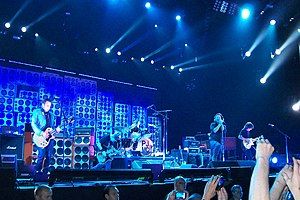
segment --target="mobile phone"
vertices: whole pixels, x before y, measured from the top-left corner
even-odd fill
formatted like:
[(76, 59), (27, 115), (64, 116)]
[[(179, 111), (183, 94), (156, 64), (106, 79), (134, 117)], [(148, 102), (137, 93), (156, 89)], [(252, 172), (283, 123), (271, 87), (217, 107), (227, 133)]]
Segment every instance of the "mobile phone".
[(176, 192), (175, 197), (177, 199), (185, 199), (186, 197), (186, 193), (184, 192)]
[(216, 188), (216, 190), (220, 190), (223, 186), (224, 187), (226, 181), (227, 181), (222, 175), (219, 180), (218, 184)]

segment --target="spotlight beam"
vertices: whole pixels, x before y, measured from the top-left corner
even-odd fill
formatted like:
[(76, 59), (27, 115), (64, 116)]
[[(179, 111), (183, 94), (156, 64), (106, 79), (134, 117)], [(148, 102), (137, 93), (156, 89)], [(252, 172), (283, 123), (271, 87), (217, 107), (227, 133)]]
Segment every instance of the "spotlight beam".
[(169, 57), (173, 56), (174, 55), (178, 52), (178, 49), (176, 49), (172, 51), (167, 53), (167, 54), (164, 55), (156, 59), (155, 58), (155, 62), (157, 62)]
[(151, 31), (148, 31), (148, 32), (139, 37), (139, 38), (130, 44), (126, 47), (121, 50), (123, 52), (125, 52), (132, 48), (141, 42), (145, 39), (150, 35)]
[(211, 63), (199, 65), (185, 68), (182, 69), (182, 73), (184, 71), (188, 71), (196, 69), (201, 69), (206, 67), (210, 67), (223, 64), (229, 62), (229, 60), (227, 61), (223, 61)]
[(167, 48), (172, 44), (173, 40), (170, 41), (164, 44), (160, 47), (154, 51), (150, 53), (144, 57), (145, 59), (145, 60), (158, 53)]
[(10, 21), (11, 25), (12, 24), (14, 20), (18, 17), (27, 6), (28, 4), (32, 2), (32, 0), (29, 0), (25, 2), (24, 3), (21, 7), (13, 17)]
[(297, 39), (300, 35), (297, 31), (297, 30), (292, 33), (292, 34), (284, 43), (279, 49), (281, 52), (287, 47), (295, 41), (297, 40)]
[(195, 61), (194, 57), (193, 59), (188, 60), (182, 63), (180, 63), (176, 65), (173, 66), (176, 68), (181, 67), (181, 66), (189, 64), (195, 62)]
[(55, 12), (62, 8), (65, 4), (66, 3), (62, 2), (61, 3), (57, 5), (50, 10), (48, 11), (44, 14), (39, 17), (39, 18), (32, 22), (28, 25), (27, 26), (26, 25), (27, 29), (31, 27), (42, 20), (51, 15)]
[(111, 51), (118, 43), (119, 43), (128, 35), (132, 32), (133, 32), (133, 30), (137, 28), (140, 23), (142, 22), (144, 17), (142, 17), (134, 23), (119, 39), (113, 44), (110, 46)]
[(251, 53), (252, 53), (257, 46), (263, 41), (263, 38), (264, 40), (267, 34), (267, 30), (265, 30), (267, 29), (263, 30), (255, 40), (254, 42), (248, 51)]

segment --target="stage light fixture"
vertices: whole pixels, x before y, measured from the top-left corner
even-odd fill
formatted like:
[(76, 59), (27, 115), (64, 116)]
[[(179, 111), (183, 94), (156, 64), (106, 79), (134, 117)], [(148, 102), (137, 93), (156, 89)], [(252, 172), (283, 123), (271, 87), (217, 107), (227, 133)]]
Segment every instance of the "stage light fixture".
[(24, 34), (27, 30), (27, 28), (25, 27), (21, 27), (21, 30)]
[(171, 70), (174, 70), (175, 68), (174, 64), (173, 66), (172, 64), (170, 67)]
[(251, 56), (251, 52), (249, 51), (248, 50), (245, 54), (246, 57), (250, 57)]
[(251, 13), (249, 9), (247, 8), (243, 8), (245, 9), (242, 9), (241, 15), (242, 19), (248, 19), (249, 18)]
[(132, 62), (134, 59), (134, 57), (131, 57)]
[(187, 45), (189, 44), (185, 43), (185, 47), (189, 46)]
[(122, 53), (119, 51), (117, 53), (118, 56), (121, 56)]
[(281, 50), (280, 49), (276, 49), (275, 52), (276, 55), (280, 55), (281, 54)]
[(144, 56), (143, 58), (142, 56), (140, 60), (142, 61), (140, 62), (142, 62), (146, 61), (145, 60)]
[(180, 21), (181, 20), (181, 16), (179, 15), (177, 15), (176, 18), (177, 21)]
[(35, 37), (38, 37), (40, 35), (37, 33), (35, 33)]
[(298, 33), (300, 33), (300, 28), (297, 29)]
[(164, 70), (166, 66), (164, 65), (162, 67)]
[(274, 26), (276, 24), (276, 20), (272, 19), (271, 21), (270, 19), (270, 25)]
[(266, 77), (265, 79), (264, 77), (260, 79), (260, 83), (263, 84), (267, 83), (266, 82)]
[(8, 30), (11, 26), (12, 25), (8, 22), (7, 23), (6, 21), (5, 26)]
[(181, 72), (184, 70), (181, 68), (180, 67), (178, 71)]
[(274, 55), (271, 51), (270, 56), (273, 60), (275, 56), (275, 53)]
[(151, 64), (154, 64), (154, 60), (151, 60)]
[(278, 162), (278, 158), (274, 156), (271, 160), (272, 163), (275, 164)]
[(293, 105), (292, 104), (292, 109), (295, 111), (300, 111), (300, 101), (298, 102)]
[(106, 48), (105, 52), (106, 50), (106, 53), (110, 53), (111, 51), (111, 49), (110, 48)]
[(151, 8), (151, 3), (150, 2), (146, 2), (145, 5), (145, 6), (147, 9)]
[(99, 52), (97, 51), (100, 49), (96, 48), (94, 50), (95, 52)]
[(156, 28), (159, 26), (156, 24), (153, 26)]

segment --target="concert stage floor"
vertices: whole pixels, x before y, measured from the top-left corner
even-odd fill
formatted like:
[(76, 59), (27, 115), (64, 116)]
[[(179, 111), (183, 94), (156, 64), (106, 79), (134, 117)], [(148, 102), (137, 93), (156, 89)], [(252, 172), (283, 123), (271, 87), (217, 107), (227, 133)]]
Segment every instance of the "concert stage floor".
[[(140, 200), (141, 199), (145, 200), (164, 199), (167, 194), (173, 189), (173, 181), (170, 177), (174, 177), (178, 175), (182, 175), (187, 178), (187, 189), (191, 194), (196, 193), (202, 194), (206, 183), (209, 177), (213, 174), (221, 174), (231, 180), (229, 184), (225, 187), (229, 194), (232, 185), (237, 184), (241, 185), (244, 191), (244, 197), (248, 196), (249, 185), (252, 171), (252, 168), (246, 167), (220, 167), (222, 168), (184, 169), (168, 169), (165, 174), (166, 179), (162, 182), (155, 180), (151, 183), (147, 181), (135, 180), (121, 180), (123, 177), (119, 177), (120, 180), (116, 180), (116, 178), (112, 176), (112, 180), (96, 181), (90, 180), (88, 181), (82, 180), (86, 177), (78, 177), (78, 179), (70, 181), (62, 181), (64, 180), (55, 181), (52, 187), (53, 189), (53, 200), (69, 200), (102, 199), (102, 192), (104, 187), (111, 184), (116, 185), (120, 192), (120, 199)], [(36, 187), (41, 184), (48, 184), (48, 182), (33, 182), (33, 178), (29, 180), (18, 180), (17, 187), (13, 190), (8, 190), (2, 191), (1, 199), (24, 200), (33, 199), (33, 192)], [(92, 176), (95, 171), (84, 171), (83, 175), (90, 172)], [(136, 171), (132, 170), (132, 175)], [(108, 175), (111, 171), (106, 171)], [(67, 174), (68, 170), (64, 173)]]

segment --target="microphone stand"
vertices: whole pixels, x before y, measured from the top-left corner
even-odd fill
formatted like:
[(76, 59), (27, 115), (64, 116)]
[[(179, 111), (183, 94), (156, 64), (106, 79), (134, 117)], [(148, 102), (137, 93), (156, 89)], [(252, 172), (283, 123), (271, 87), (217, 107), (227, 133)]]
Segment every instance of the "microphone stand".
[(165, 160), (168, 147), (168, 118), (169, 120), (168, 115), (168, 113), (173, 111), (171, 110), (164, 110), (158, 111), (151, 107), (148, 109), (151, 109), (155, 114), (160, 115), (163, 119), (163, 125), (164, 129), (163, 134), (163, 163)]
[(271, 125), (272, 128), (285, 137), (285, 144), (286, 158), (286, 162), (288, 165), (289, 161), (289, 156), (288, 143), (288, 139), (290, 139), (290, 136), (289, 136), (280, 130), (280, 129), (273, 125), (272, 127)]

